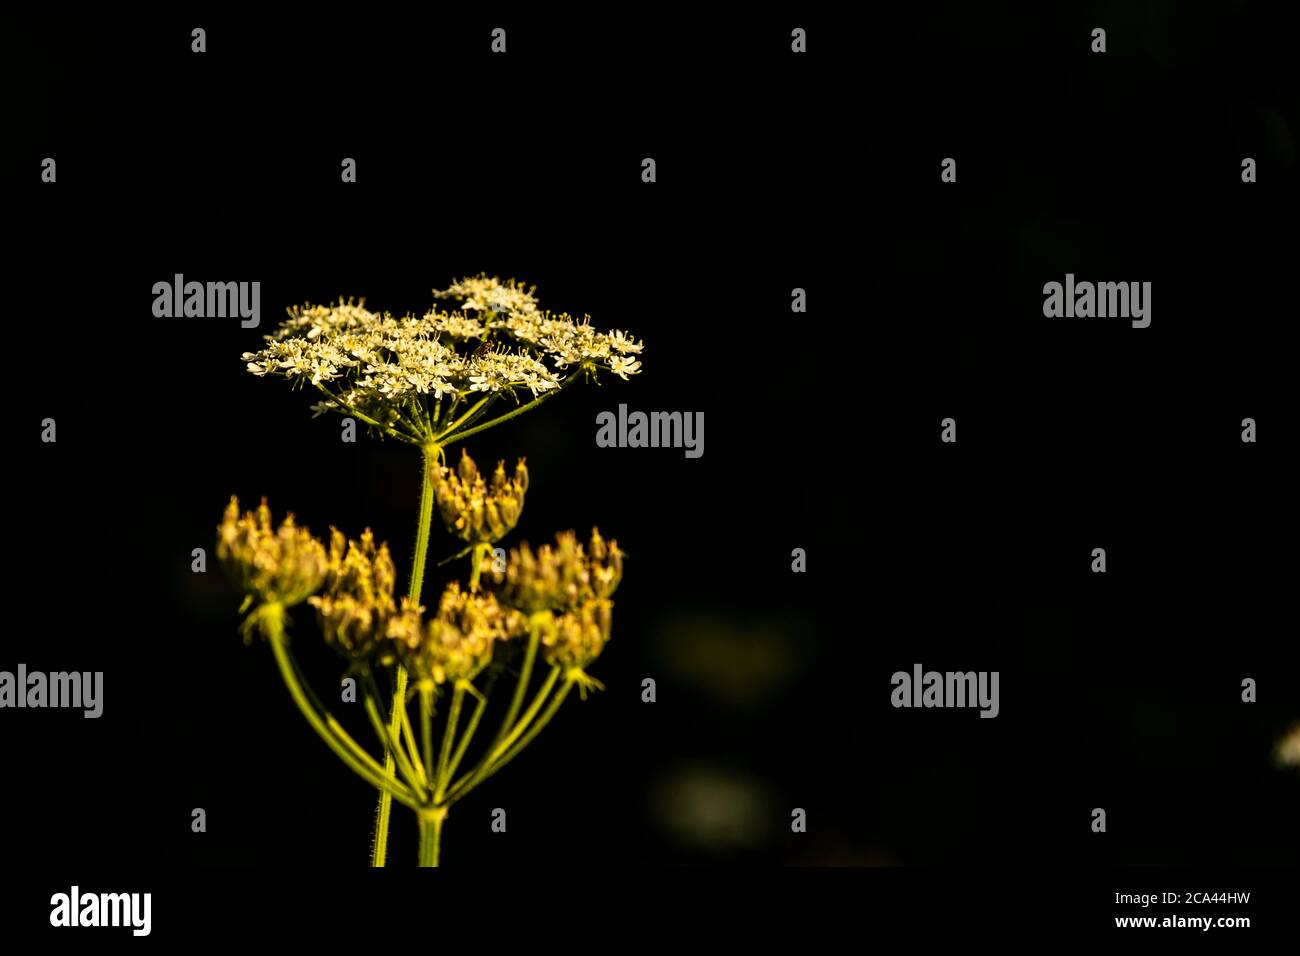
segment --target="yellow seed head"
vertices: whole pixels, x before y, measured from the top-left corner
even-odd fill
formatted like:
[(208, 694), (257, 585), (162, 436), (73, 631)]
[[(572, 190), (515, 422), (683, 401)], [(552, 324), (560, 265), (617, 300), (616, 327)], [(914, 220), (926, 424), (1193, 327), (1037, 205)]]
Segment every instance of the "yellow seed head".
[(623, 554), (615, 541), (605, 541), (594, 528), (588, 546), (585, 550), (572, 531), (557, 533), (554, 545), (547, 544), (534, 551), (525, 543), (509, 552), (505, 572), (497, 572), (484, 565), (484, 580), (499, 589), (503, 602), (527, 614), (548, 610), (561, 612), (575, 608), (593, 598), (610, 599), (622, 578)]
[(602, 652), (611, 635), (613, 602), (605, 598), (590, 598), (577, 606), (552, 617), (551, 624), (543, 628), (541, 640), (546, 660), (550, 663), (562, 666), (569, 670), (585, 668)]
[(217, 555), (247, 595), (264, 603), (278, 603), (288, 608), (300, 603), (319, 588), (326, 574), (328, 559), (323, 545), (304, 528), (297, 527), (292, 514), (287, 514), (278, 528), (274, 528), (270, 509), (264, 498), (256, 511), (240, 513), (238, 498), (232, 497), (218, 529)]
[(499, 462), (490, 482), (486, 481), (467, 452), (463, 452), (456, 469), (441, 468), (435, 479), (435, 494), (441, 516), (448, 531), (470, 544), (494, 543), (513, 530), (521, 514), (528, 483), (528, 473), (524, 460), (518, 460), (512, 477), (507, 477), (504, 461)]
[(527, 622), (519, 612), (501, 606), (492, 595), (463, 592), (458, 583), (452, 582), (440, 597), (437, 614), (421, 626), (417, 613), (413, 618), (407, 615), (389, 627), (388, 635), (396, 657), (403, 661), (416, 680), (442, 684), (459, 680), (472, 680), (490, 663), (497, 644), (524, 633)]
[(359, 657), (369, 655), (387, 631), (389, 620), (398, 612), (393, 595), (396, 577), (395, 568), (386, 544), (376, 545), (372, 532), (367, 528), (359, 541), (348, 540), (340, 531), (332, 528), (327, 572), (324, 593), (309, 600), (316, 609), (319, 624), (327, 642), (346, 657)]

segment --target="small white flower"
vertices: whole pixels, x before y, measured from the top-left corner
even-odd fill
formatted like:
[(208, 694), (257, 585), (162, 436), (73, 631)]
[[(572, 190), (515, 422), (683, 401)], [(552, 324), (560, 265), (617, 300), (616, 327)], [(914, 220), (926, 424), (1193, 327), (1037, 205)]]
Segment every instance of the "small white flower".
[(641, 365), (641, 361), (622, 356), (615, 356), (609, 359), (609, 368), (612, 373), (627, 381), (629, 375), (639, 372)]
[(612, 350), (621, 354), (633, 354), (640, 353), (644, 345), (632, 338), (629, 334), (619, 330), (612, 330), (608, 335), (609, 345)]
[(431, 311), (424, 316), (436, 330), (460, 339), (477, 338), (482, 338), (485, 333), (483, 323), (462, 313), (439, 313)]
[(518, 313), (525, 314), (538, 310), (538, 303), (534, 296), (535, 288), (528, 288), (513, 280), (503, 281), (481, 274), (476, 277), (464, 277), (446, 289), (433, 291), (434, 297), (460, 299), (463, 309), (478, 312), (490, 312), (500, 314)]

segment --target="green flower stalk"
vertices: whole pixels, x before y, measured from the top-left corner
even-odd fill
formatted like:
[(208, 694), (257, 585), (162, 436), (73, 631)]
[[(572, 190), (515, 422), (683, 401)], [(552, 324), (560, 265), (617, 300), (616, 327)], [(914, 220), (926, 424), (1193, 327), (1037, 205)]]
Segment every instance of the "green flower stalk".
[[(465, 451), (454, 470), (446, 466), (446, 447), (536, 408), (579, 378), (595, 380), (603, 371), (624, 379), (640, 372), (642, 344), (623, 331), (596, 332), (588, 320), (541, 310), (532, 287), (479, 275), (433, 292), (460, 305), (400, 318), (368, 311), (363, 301), (293, 308), (262, 350), (243, 354), (249, 372), (311, 387), (323, 396), (313, 411), (351, 416), (379, 434), (421, 448), (423, 468), (413, 560), (405, 596), (396, 595), (397, 574), (389, 549), (367, 530), (355, 541), (333, 528), (325, 545), (288, 517), (276, 529), (267, 504), (243, 514), (233, 498), (218, 530), (218, 554), (244, 593), (244, 637), (261, 634), (270, 646), (287, 689), (310, 726), (347, 766), (379, 791), (371, 865), (385, 866), (392, 801), (415, 810), (420, 830), (419, 865), (439, 865), (442, 829), (453, 805), (515, 758), (549, 724), (575, 686), (581, 697), (602, 686), (586, 672), (610, 639), (614, 592), (622, 576), (623, 552), (594, 531), (585, 548), (570, 531), (534, 552), (525, 544), (510, 551), (504, 571), (488, 558), (494, 545), (515, 530), (523, 509), (529, 474), (521, 459), (509, 474), (502, 460), (488, 479)], [(313, 608), (321, 635), (357, 680), (365, 712), (379, 746), (375, 755), (352, 738), (305, 681), (288, 637), (289, 610), (304, 603)], [(432, 608), (421, 601), (434, 510), (450, 534), (466, 545), (454, 558), (469, 556), (468, 581), (448, 581)], [(476, 740), (492, 692), (511, 673), (516, 678), (501, 722), (493, 737)]]

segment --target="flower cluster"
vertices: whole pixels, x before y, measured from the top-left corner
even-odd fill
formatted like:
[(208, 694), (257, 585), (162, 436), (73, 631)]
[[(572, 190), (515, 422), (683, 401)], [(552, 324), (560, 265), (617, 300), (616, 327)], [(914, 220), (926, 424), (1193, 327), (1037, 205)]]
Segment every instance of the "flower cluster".
[(256, 599), (265, 604), (278, 604), (289, 607), (300, 603), (319, 588), (327, 573), (328, 561), (324, 547), (307, 530), (296, 525), (292, 514), (286, 515), (278, 529), (274, 527), (271, 512), (265, 498), (255, 511), (241, 513), (237, 497), (231, 497), (218, 530), (217, 555), (243, 589), (247, 599)]
[(640, 361), (633, 357), (643, 351), (643, 345), (624, 331), (615, 329), (603, 334), (591, 327), (589, 315), (578, 320), (566, 313), (553, 313), (541, 309), (534, 295), (536, 288), (526, 288), (511, 280), (504, 282), (481, 274), (477, 277), (463, 279), (444, 290), (434, 290), (434, 297), (460, 300), (462, 310), (476, 313), (478, 335), (499, 331), (549, 357), (557, 368), (587, 364), (601, 365), (624, 379), (640, 370)]
[(554, 616), (543, 629), (542, 643), (546, 651), (547, 660), (572, 672), (581, 672), (600, 654), (610, 637), (612, 622), (612, 602), (607, 599), (590, 599)]
[[(457, 281), (445, 290), (434, 290), (434, 297), (459, 301), (459, 307), (451, 311), (432, 309), (421, 316), (398, 317), (365, 309), (364, 301), (340, 300), (336, 305), (295, 307), (259, 351), (243, 353), (248, 371), (259, 376), (275, 376), (318, 388), (326, 397), (315, 410), (354, 412), (390, 428), (403, 420), (402, 415), (431, 398), (464, 398), (475, 394), (537, 397), (559, 388), (575, 371), (604, 369), (624, 379), (640, 371), (642, 344), (622, 330), (596, 332), (586, 315), (581, 319), (540, 309), (531, 287), (482, 275)], [(413, 416), (418, 426), (422, 415), (417, 410)]]
[(308, 603), (316, 608), (318, 622), (327, 642), (346, 657), (367, 657), (385, 634), (389, 621), (398, 610), (393, 597), (396, 577), (395, 569), (386, 543), (376, 546), (372, 533), (367, 528), (359, 542), (348, 540), (339, 530), (331, 528), (329, 559), (323, 594), (309, 598)]
[(566, 313), (540, 313), (514, 314), (487, 322), (488, 330), (503, 330), (516, 340), (549, 357), (559, 370), (572, 366), (603, 367), (623, 379), (640, 371), (642, 362), (634, 357), (642, 351), (644, 345), (618, 329), (603, 334), (591, 327), (589, 315), (577, 320)]
[(526, 632), (526, 620), (518, 612), (501, 606), (493, 595), (462, 591), (458, 582), (451, 582), (443, 592), (436, 615), (424, 623), (419, 622), (422, 609), (406, 603), (401, 617), (393, 622), (388, 635), (399, 658), (418, 682), (437, 684), (473, 679), (491, 662), (496, 645)]
[(463, 451), (457, 469), (440, 468), (434, 481), (434, 493), (441, 516), (448, 531), (470, 544), (493, 543), (503, 537), (515, 527), (521, 513), (528, 484), (528, 472), (522, 459), (517, 462), (512, 478), (507, 478), (504, 461), (499, 461), (490, 483), (482, 477), (473, 459)]
[[(504, 571), (497, 571), (490, 557), (480, 567), (481, 579), (493, 592), (463, 591), (455, 581), (442, 594), (436, 614), (426, 622), (419, 602), (404, 598), (399, 607), (394, 598), (396, 573), (389, 549), (366, 530), (358, 542), (332, 527), (328, 550), (288, 515), (276, 530), (265, 500), (255, 512), (240, 513), (237, 499), (232, 498), (219, 529), (218, 553), (252, 598), (289, 607), (306, 600), (314, 607), (326, 643), (353, 660), (375, 657), (381, 665), (400, 661), (421, 680), (437, 684), (473, 679), (491, 660), (496, 644), (536, 627), (546, 660), (577, 676), (601, 653), (610, 636), (614, 593), (622, 578), (623, 554), (615, 541), (606, 541), (595, 528), (585, 547), (570, 530), (535, 551), (526, 543), (510, 551)], [(489, 484), (466, 453), (456, 471), (441, 468), (434, 491), (448, 530), (472, 544), (493, 543), (513, 528), (519, 517), (529, 479), (522, 460), (508, 479), (501, 461)]]
[(622, 578), (623, 554), (615, 541), (606, 541), (595, 528), (585, 549), (573, 532), (558, 533), (554, 546), (547, 544), (534, 551), (525, 543), (510, 552), (504, 573), (484, 564), (484, 578), (497, 590), (502, 602), (541, 622), (541, 642), (548, 661), (578, 673), (599, 655), (610, 637), (613, 603), (611, 598)]
[(504, 572), (496, 572), (490, 563), (484, 565), (484, 578), (499, 587), (503, 600), (527, 613), (570, 608), (590, 598), (609, 599), (621, 581), (623, 553), (615, 541), (606, 541), (594, 528), (586, 550), (572, 531), (557, 533), (555, 544), (544, 544), (534, 552), (527, 543), (510, 551)]
[(536, 287), (527, 287), (513, 279), (503, 281), (481, 274), (479, 276), (462, 278), (443, 290), (433, 290), (434, 298), (459, 300), (463, 310), (504, 316), (533, 314), (541, 311), (535, 295)]

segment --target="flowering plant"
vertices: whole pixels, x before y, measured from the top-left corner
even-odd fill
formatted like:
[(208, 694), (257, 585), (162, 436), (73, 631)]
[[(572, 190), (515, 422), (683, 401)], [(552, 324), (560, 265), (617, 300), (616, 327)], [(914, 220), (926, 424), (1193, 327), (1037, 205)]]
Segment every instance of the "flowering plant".
[[(495, 545), (514, 529), (521, 515), (530, 476), (522, 459), (509, 472), (501, 460), (488, 478), (464, 450), (454, 469), (447, 466), (446, 447), (537, 407), (579, 378), (594, 379), (603, 371), (625, 379), (640, 372), (642, 344), (621, 330), (597, 332), (588, 320), (541, 310), (532, 288), (482, 275), (461, 280), (433, 295), (459, 305), (403, 318), (368, 311), (363, 302), (294, 308), (261, 350), (243, 354), (249, 371), (318, 390), (317, 414), (338, 412), (422, 451), (423, 470), (414, 555), (405, 594), (397, 597), (397, 571), (388, 547), (366, 530), (357, 540), (332, 527), (327, 541), (318, 540), (287, 515), (277, 528), (267, 503), (245, 513), (233, 497), (218, 530), (218, 555), (244, 593), (244, 637), (261, 634), (270, 646), (290, 695), (312, 728), (349, 768), (380, 791), (371, 864), (385, 866), (391, 804), (394, 799), (418, 814), (420, 865), (438, 866), (442, 830), (450, 807), (516, 757), (544, 729), (575, 687), (581, 697), (602, 686), (586, 672), (610, 638), (614, 592), (622, 577), (624, 553), (595, 529), (584, 543), (571, 530), (533, 551), (525, 542), (505, 555)], [(342, 657), (378, 741), (378, 757), (355, 741), (306, 683), (287, 636), (288, 610), (304, 604), (313, 609), (323, 640)], [(463, 548), (449, 560), (469, 556), (468, 581), (449, 581), (431, 607), (421, 601), (434, 510)], [(516, 677), (497, 731), (486, 742), (473, 747), (493, 689), (507, 673)]]

